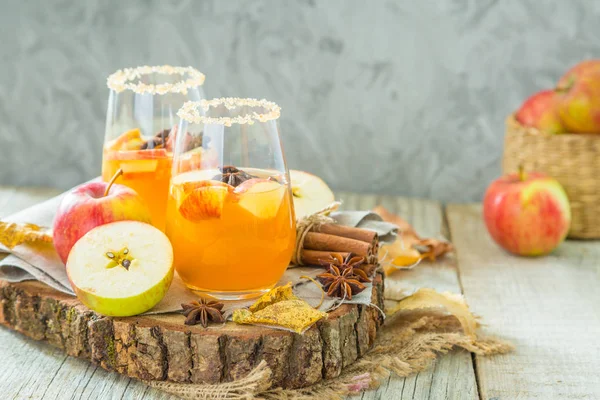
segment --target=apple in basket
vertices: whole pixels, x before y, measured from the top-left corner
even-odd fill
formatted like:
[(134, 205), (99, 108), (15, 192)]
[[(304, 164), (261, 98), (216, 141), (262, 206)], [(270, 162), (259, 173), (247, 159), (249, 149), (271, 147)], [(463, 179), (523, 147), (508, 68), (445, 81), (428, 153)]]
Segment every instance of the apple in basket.
[(571, 219), (570, 205), (566, 193), (560, 184), (554, 179), (543, 174), (534, 172), (525, 173), (521, 167), (519, 172), (502, 177), (494, 181), (488, 188), (484, 197), (483, 208), (485, 224), (491, 236), (502, 248), (517, 255), (532, 256), (547, 254), (558, 246), (565, 238), (569, 230)]
[(580, 63), (572, 68), (560, 79), (556, 88), (557, 98), (557, 110), (567, 131), (577, 133), (600, 133), (600, 60), (588, 60)]
[(65, 195), (58, 208), (53, 225), (53, 240), (54, 246), (62, 261), (66, 263), (70, 251), (74, 244), (86, 233), (97, 226), (116, 221), (125, 220), (134, 220), (151, 223), (151, 216), (149, 210), (141, 198), (134, 190), (119, 184), (113, 184), (114, 179), (110, 182), (91, 182), (77, 187)]
[(562, 133), (564, 129), (557, 111), (556, 110), (557, 95), (555, 91), (551, 90), (544, 90), (533, 95), (526, 100), (517, 112), (515, 116), (518, 122), (525, 126), (537, 128), (541, 131), (553, 134)]
[(89, 308), (101, 314), (109, 316), (128, 316), (140, 314), (151, 309), (164, 297), (172, 281), (174, 273), (173, 262), (173, 250), (170, 242), (164, 233), (151, 225), (136, 221), (120, 221), (99, 226), (91, 230), (75, 243), (69, 255), (66, 265), (67, 274), (78, 299)]

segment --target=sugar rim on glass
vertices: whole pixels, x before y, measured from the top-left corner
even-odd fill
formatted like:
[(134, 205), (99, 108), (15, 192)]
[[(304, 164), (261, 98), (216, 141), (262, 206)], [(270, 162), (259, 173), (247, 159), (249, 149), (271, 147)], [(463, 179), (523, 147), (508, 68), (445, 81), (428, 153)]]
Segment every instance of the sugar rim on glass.
[[(218, 98), (209, 100), (193, 101), (186, 101), (177, 114), (180, 118), (190, 123), (198, 124), (202, 123), (206, 124), (230, 126), (233, 124), (247, 124), (251, 125), (257, 121), (264, 122), (277, 119), (279, 118), (281, 109), (276, 103), (263, 99), (259, 100), (251, 98), (237, 98), (229, 97), (227, 98)], [(203, 111), (208, 111), (212, 107), (222, 105), (230, 110), (241, 106), (258, 107), (264, 108), (267, 112), (263, 113), (252, 112), (247, 114), (234, 117), (208, 117), (200, 114), (197, 107), (202, 107)]]
[[(118, 93), (128, 89), (139, 94), (152, 94), (181, 93), (185, 94), (191, 88), (203, 85), (206, 76), (196, 69), (190, 66), (186, 67), (176, 67), (168, 65), (160, 66), (141, 66), (134, 68), (126, 68), (116, 71), (107, 78), (107, 84), (108, 88)], [(188, 74), (189, 78), (175, 83), (151, 84), (147, 84), (140, 82), (133, 82), (142, 76), (147, 74), (156, 73), (168, 75), (183, 75)]]

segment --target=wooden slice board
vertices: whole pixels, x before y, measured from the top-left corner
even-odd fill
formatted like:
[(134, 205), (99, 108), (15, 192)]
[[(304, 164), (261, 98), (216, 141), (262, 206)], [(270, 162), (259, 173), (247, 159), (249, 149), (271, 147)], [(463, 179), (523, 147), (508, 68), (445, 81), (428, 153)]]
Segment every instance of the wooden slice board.
[[(54, 290), (37, 281), (14, 283), (0, 281), (0, 323), (37, 340), (44, 340), (66, 351), (69, 355), (84, 358), (109, 370), (144, 380), (167, 380), (176, 382), (215, 383), (229, 381), (245, 375), (264, 359), (272, 370), (273, 386), (296, 388), (311, 385), (323, 379), (337, 377), (343, 368), (353, 362), (371, 347), (383, 320), (380, 312), (375, 307), (346, 304), (331, 312), (326, 320), (320, 321), (302, 335), (268, 328), (231, 323), (212, 325), (205, 329), (200, 326), (185, 326), (183, 315), (175, 314), (121, 318), (104, 317), (86, 308), (75, 298)], [(383, 275), (378, 272), (373, 280), (372, 303), (383, 309)]]

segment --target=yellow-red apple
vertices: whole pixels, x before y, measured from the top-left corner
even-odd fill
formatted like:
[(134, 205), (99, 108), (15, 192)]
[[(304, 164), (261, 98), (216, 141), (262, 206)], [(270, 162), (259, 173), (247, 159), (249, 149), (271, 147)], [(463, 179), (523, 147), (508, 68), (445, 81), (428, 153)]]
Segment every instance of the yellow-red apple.
[(556, 180), (541, 173), (526, 173), (522, 171), (502, 177), (494, 181), (488, 188), (485, 195), (483, 205), (484, 219), (488, 230), (492, 238), (504, 249), (515, 254), (527, 256), (534, 256), (546, 254), (556, 248), (565, 238), (569, 230), (571, 219), (570, 205), (566, 193), (562, 187)]
[(565, 132), (556, 109), (556, 100), (557, 94), (552, 90), (545, 90), (537, 93), (527, 99), (516, 113), (516, 118), (522, 125), (535, 128), (548, 133), (555, 134)]
[(557, 110), (563, 124), (567, 131), (577, 133), (600, 133), (600, 60), (588, 60), (578, 64), (569, 70), (559, 81), (555, 91), (557, 95)]
[(54, 246), (62, 261), (66, 263), (70, 251), (73, 246), (82, 236), (95, 227), (112, 222), (124, 220), (133, 220), (150, 223), (151, 217), (149, 210), (139, 195), (133, 190), (123, 185), (101, 182), (91, 182), (75, 188), (63, 198), (58, 208), (53, 225), (53, 240)]

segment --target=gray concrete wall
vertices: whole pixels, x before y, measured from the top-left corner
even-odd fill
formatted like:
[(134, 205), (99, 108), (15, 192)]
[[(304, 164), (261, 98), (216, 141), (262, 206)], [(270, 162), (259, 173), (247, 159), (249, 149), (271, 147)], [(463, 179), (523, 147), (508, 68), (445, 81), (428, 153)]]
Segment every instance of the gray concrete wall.
[(531, 92), (552, 86), (566, 68), (581, 59), (600, 55), (600, 1), (475, 1), (293, 0), (203, 1), (0, 1), (0, 6), (0, 185), (51, 185), (65, 189), (99, 173), (107, 97), (106, 76), (120, 67), (153, 64), (194, 65), (207, 75), (205, 90), (208, 96), (247, 96), (270, 99), (282, 105), (281, 129), (289, 166), (319, 174), (336, 189), (430, 197), (447, 201), (479, 200), (488, 182), (499, 174), (504, 118)]

